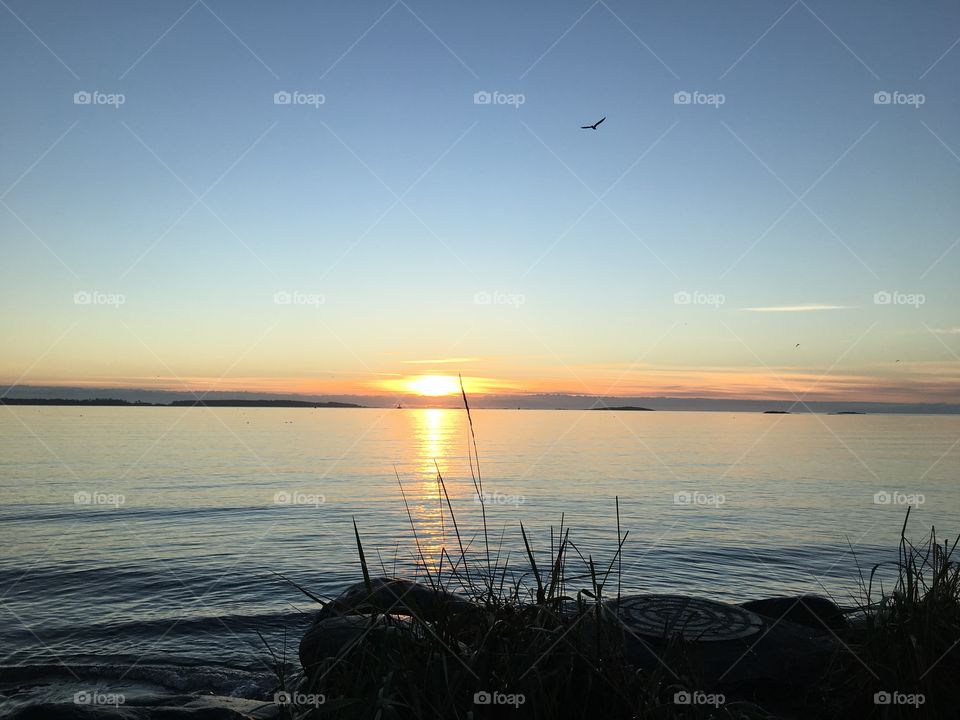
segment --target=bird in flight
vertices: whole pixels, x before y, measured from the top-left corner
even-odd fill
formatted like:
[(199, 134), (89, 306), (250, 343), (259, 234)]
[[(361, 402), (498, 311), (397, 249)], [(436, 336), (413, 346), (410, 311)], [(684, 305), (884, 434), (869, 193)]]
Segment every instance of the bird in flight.
[(797, 343), (795, 346), (795, 348), (798, 348), (800, 345), (800, 343)]
[(599, 125), (607, 118), (605, 116), (595, 123), (591, 125), (581, 126), (581, 129), (589, 129), (596, 130)]

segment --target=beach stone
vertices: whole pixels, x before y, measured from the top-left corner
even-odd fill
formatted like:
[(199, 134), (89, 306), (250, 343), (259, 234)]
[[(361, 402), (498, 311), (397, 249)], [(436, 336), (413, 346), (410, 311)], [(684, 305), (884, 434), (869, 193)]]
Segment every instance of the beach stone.
[(70, 703), (40, 703), (21, 708), (6, 717), (10, 720), (253, 720), (264, 715), (256, 716), (227, 707), (218, 707), (205, 704), (197, 707), (164, 705), (160, 706), (93, 706)]
[(739, 606), (706, 599), (677, 595), (636, 595), (623, 597), (607, 604), (607, 609), (617, 614), (621, 621), (634, 633), (653, 638), (681, 637), (685, 640), (699, 642), (717, 642), (749, 637), (759, 632), (764, 626), (763, 620), (756, 614)]
[(390, 614), (412, 616), (428, 621), (433, 621), (446, 614), (476, 610), (476, 606), (465, 597), (408, 580), (392, 578), (372, 578), (369, 590), (364, 582), (355, 583), (321, 609), (317, 619), (337, 616), (363, 614)]
[(310, 627), (301, 640), (299, 647), (299, 656), (302, 667), (306, 671), (327, 658), (338, 657), (361, 639), (374, 641), (387, 630), (382, 621), (368, 616), (353, 615), (347, 616), (321, 618)]
[(832, 601), (824, 597), (813, 595), (801, 595), (789, 597), (775, 597), (742, 603), (741, 607), (773, 620), (782, 619), (820, 630), (827, 628), (833, 631), (839, 631), (847, 628), (848, 624), (842, 609)]
[(625, 597), (605, 605), (608, 618), (620, 623), (626, 660), (644, 671), (659, 671), (683, 675), (685, 663), (695, 669), (703, 690), (720, 691), (732, 696), (764, 701), (781, 699), (805, 688), (816, 687), (830, 660), (841, 646), (834, 636), (820, 625), (819, 629), (783, 619), (767, 620), (746, 608), (705, 599), (668, 595), (642, 595)]

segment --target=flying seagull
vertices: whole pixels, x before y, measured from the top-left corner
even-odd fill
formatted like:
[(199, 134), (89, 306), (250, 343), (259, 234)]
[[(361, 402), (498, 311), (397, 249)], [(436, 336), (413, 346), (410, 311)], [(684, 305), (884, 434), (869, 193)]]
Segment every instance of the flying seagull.
[(581, 126), (581, 129), (589, 129), (596, 130), (599, 125), (607, 118), (605, 116), (595, 123), (591, 125), (583, 126)]

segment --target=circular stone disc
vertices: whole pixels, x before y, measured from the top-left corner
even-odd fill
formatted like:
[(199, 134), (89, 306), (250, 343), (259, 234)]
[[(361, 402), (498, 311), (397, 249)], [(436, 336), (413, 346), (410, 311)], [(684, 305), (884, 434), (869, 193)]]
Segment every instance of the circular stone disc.
[(705, 599), (676, 595), (638, 595), (622, 597), (619, 604), (613, 603), (621, 619), (628, 628), (639, 635), (661, 638), (679, 635), (688, 641), (722, 641), (740, 639), (755, 634), (763, 628), (763, 622), (759, 616), (738, 606)]

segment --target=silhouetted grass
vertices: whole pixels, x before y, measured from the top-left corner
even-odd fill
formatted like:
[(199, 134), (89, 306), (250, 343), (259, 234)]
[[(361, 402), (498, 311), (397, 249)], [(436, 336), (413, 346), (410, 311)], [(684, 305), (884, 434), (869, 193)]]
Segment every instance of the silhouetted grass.
[[(884, 588), (877, 573), (885, 564), (874, 565), (867, 579), (861, 577), (862, 613), (845, 638), (850, 650), (838, 658), (834, 672), (841, 701), (846, 700), (845, 712), (863, 713), (870, 709), (882, 708), (885, 718), (960, 717), (960, 692), (956, 685), (960, 672), (960, 567), (953, 557), (960, 538), (939, 545), (934, 527), (923, 544), (915, 545), (905, 536), (910, 513), (909, 507), (901, 530), (898, 559), (895, 564), (896, 577), (892, 588)], [(891, 696), (889, 705), (876, 705), (875, 693), (885, 693)], [(902, 703), (894, 702), (893, 693), (900, 693)], [(908, 696), (914, 696), (917, 700), (911, 704)]]
[[(315, 666), (298, 682), (301, 693), (325, 696), (323, 705), (283, 707), (285, 718), (449, 719), (454, 718), (752, 718), (773, 717), (756, 705), (728, 697), (721, 706), (676, 704), (676, 692), (704, 690), (691, 647), (678, 637), (657, 646), (661, 662), (639, 670), (625, 654), (624, 630), (613, 613), (605, 610), (614, 580), (619, 600), (622, 557), (627, 533), (621, 533), (618, 498), (616, 502), (617, 542), (603, 562), (580, 552), (562, 518), (558, 529), (551, 528), (549, 563), (542, 564), (522, 522), (520, 528), (527, 568), (519, 577), (510, 567), (511, 554), (491, 545), (472, 417), (464, 394), (470, 432), (470, 472), (481, 506), (483, 548), (470, 552), (438, 466), (435, 481), (458, 545), (454, 557), (445, 546), (435, 567), (427, 562), (412, 514), (407, 512), (424, 582), (435, 592), (457, 593), (472, 601), (472, 610), (451, 602), (430, 613), (401, 614), (386, 606), (366, 619), (366, 635)], [(865, 583), (860, 619), (838, 636), (838, 651), (821, 688), (814, 688), (789, 712), (790, 699), (776, 703), (788, 717), (950, 717), (959, 703), (953, 685), (958, 674), (957, 641), (960, 636), (960, 571), (951, 558), (956, 545), (939, 547), (932, 532), (928, 544), (918, 548), (906, 541), (906, 520), (901, 535), (897, 584), (888, 592), (875, 588), (876, 566)], [(874, 704), (873, 692), (924, 692), (927, 701), (918, 709)], [(371, 575), (359, 528), (353, 523), (359, 562), (367, 593), (372, 596)], [(513, 705), (477, 704), (478, 693), (496, 693), (516, 699)], [(407, 500), (398, 474), (402, 502)]]

